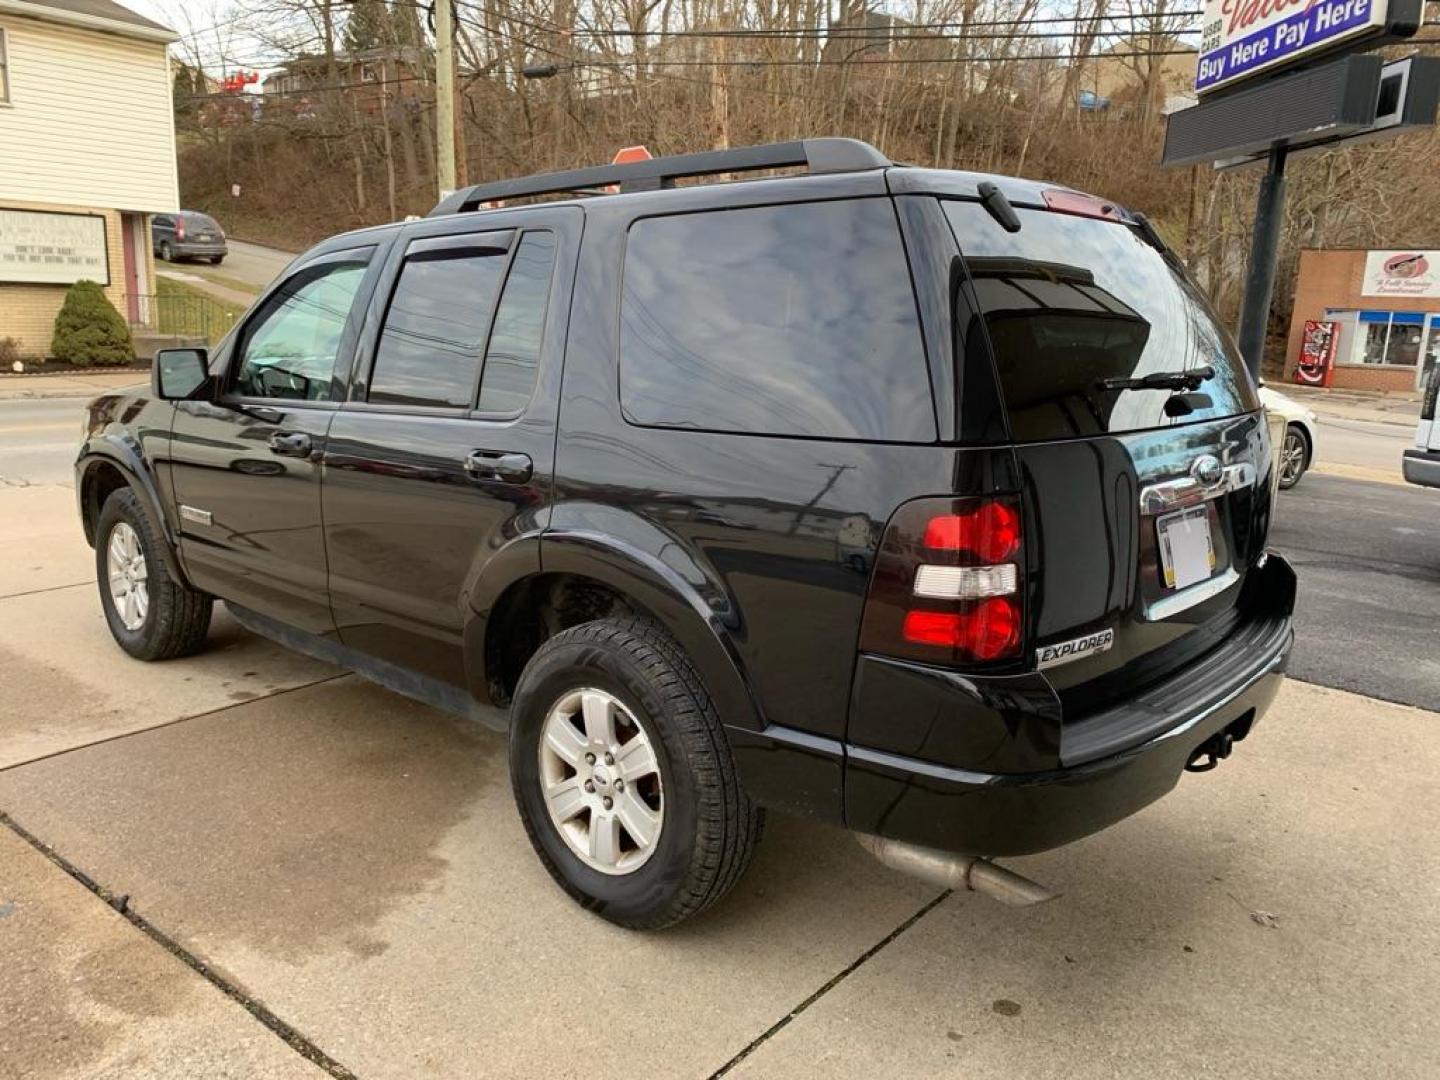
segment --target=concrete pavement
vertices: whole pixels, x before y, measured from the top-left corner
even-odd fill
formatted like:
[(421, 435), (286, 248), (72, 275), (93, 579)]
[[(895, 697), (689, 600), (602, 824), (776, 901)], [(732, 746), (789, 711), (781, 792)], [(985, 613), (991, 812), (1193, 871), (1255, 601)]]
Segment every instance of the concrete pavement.
[(119, 914), (99, 902), (90, 892), (9, 828), (0, 826), (0, 1051), (0, 1080), (43, 1077), (122, 1076), (204, 1077), (267, 1080), (323, 1080), (325, 1073), (284, 1045), (247, 1012)]

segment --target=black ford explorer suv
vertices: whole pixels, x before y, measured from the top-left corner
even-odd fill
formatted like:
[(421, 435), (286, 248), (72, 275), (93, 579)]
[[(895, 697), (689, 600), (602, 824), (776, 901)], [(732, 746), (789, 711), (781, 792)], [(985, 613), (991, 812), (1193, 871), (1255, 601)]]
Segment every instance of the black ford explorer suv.
[[(97, 398), (77, 465), (79, 503), (110, 630), (130, 655), (158, 660), (202, 649), (214, 597), (252, 630), (508, 732), (514, 795), (536, 851), (556, 880), (584, 906), (626, 927), (660, 927), (700, 911), (731, 887), (749, 861), (767, 807), (849, 827), (890, 864), (1023, 903), (1048, 894), (989, 860), (1060, 846), (1126, 817), (1229, 753), (1275, 696), (1292, 638), (1293, 572), (1265, 547), (1272, 504), (1272, 454), (1252, 381), (1202, 297), (1146, 220), (1092, 196), (1021, 180), (895, 166), (863, 142), (820, 139), (531, 177), (458, 191), (425, 219), (339, 235), (299, 257), (213, 352), (162, 352), (150, 395)], [(786, 167), (802, 174), (677, 187), (676, 179)]]

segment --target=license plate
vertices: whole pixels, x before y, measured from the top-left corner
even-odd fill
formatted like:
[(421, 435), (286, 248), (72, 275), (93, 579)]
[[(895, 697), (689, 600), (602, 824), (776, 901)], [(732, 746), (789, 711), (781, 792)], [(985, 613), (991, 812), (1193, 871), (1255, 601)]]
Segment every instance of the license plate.
[(198, 238), (203, 241), (209, 241), (213, 239), (212, 234), (208, 233), (201, 233)]
[(1160, 556), (1162, 577), (1166, 587), (1180, 589), (1208, 579), (1216, 567), (1216, 558), (1211, 533), (1208, 508), (1201, 506), (1163, 516), (1157, 519), (1157, 537)]

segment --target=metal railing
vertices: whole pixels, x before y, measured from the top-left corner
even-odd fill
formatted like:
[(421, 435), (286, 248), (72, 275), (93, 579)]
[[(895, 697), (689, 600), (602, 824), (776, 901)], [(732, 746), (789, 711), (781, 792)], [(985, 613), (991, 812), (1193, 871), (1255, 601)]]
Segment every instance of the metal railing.
[(209, 296), (193, 292), (175, 293), (126, 294), (124, 298), (124, 313), (132, 328), (201, 339), (212, 346), (219, 341), (244, 311), (241, 307), (224, 303)]

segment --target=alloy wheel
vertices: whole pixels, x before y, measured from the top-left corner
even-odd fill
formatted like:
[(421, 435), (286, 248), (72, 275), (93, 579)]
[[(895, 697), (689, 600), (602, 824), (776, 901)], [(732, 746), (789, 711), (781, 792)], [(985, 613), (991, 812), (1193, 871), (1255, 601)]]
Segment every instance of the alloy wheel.
[(629, 874), (644, 864), (656, 851), (664, 822), (663, 786), (657, 757), (650, 736), (626, 706), (609, 691), (585, 687), (565, 694), (550, 710), (544, 721), (539, 748), (540, 780), (551, 821), (574, 855), (590, 868), (609, 875)]
[(107, 548), (107, 568), (109, 589), (116, 613), (127, 630), (134, 632), (143, 626), (149, 610), (149, 599), (145, 555), (137, 532), (128, 522), (120, 521), (111, 531)]
[(1291, 431), (1286, 434), (1282, 448), (1280, 481), (1287, 485), (1295, 483), (1304, 471), (1306, 453), (1304, 439), (1298, 432)]

